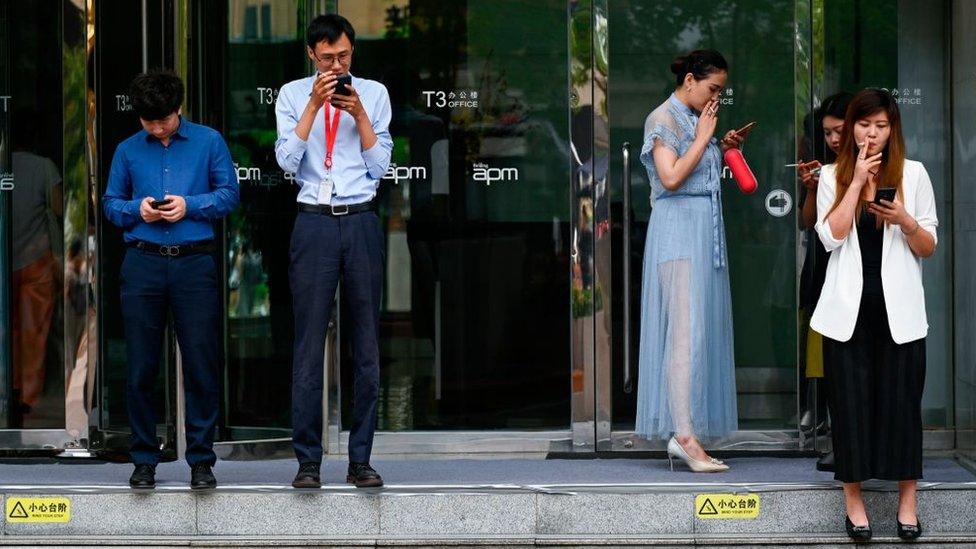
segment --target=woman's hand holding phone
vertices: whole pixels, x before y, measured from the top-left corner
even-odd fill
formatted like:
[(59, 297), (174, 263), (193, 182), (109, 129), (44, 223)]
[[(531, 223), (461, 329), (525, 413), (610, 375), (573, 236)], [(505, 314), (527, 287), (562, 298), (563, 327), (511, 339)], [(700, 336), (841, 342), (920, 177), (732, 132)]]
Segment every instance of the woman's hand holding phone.
[(821, 163), (817, 160), (813, 160), (805, 163), (799, 163), (797, 166), (797, 171), (803, 185), (809, 190), (814, 191), (817, 189), (819, 182), (819, 168), (821, 167)]

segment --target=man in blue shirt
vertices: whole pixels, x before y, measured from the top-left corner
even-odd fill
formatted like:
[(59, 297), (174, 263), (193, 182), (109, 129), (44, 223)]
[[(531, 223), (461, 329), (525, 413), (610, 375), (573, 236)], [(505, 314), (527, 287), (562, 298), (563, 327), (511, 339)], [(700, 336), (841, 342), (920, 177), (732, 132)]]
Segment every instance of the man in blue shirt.
[(182, 360), (186, 397), (186, 459), (191, 468), (191, 488), (200, 489), (215, 488), (213, 440), (218, 411), (219, 293), (212, 222), (230, 213), (240, 201), (236, 171), (226, 144), (217, 131), (181, 118), (184, 85), (178, 77), (168, 72), (153, 72), (136, 76), (128, 94), (144, 129), (120, 143), (115, 152), (102, 205), (107, 219), (122, 228), (127, 248), (121, 271), (121, 297), (128, 365), (127, 406), (132, 433), (131, 459), (136, 467), (129, 481), (132, 488), (154, 488), (155, 468), (160, 458), (152, 396), (160, 361), (168, 312), (172, 313)]
[[(392, 142), (388, 129), (391, 117), (389, 94), (381, 83), (350, 75), (356, 31), (345, 18), (331, 13), (314, 18), (306, 31), (307, 55), (317, 69), (315, 75), (287, 83), (281, 88), (276, 107), (278, 138), (274, 149), (281, 169), (293, 173), (301, 188), (298, 197), (299, 211), (292, 234), (290, 275), (295, 317), (295, 337), (292, 390), (293, 402), (293, 444), (300, 468), (292, 485), (299, 488), (321, 487), (319, 471), (322, 454), (322, 401), (325, 337), (338, 282), (343, 279), (343, 297), (351, 314), (343, 320), (343, 328), (351, 337), (354, 360), (354, 415), (348, 443), (349, 465), (346, 481), (360, 487), (382, 486), (382, 479), (369, 464), (376, 421), (379, 384), (378, 323), (384, 264), (384, 239), (374, 203), (377, 187), (390, 162)], [(338, 83), (351, 77), (351, 86)]]

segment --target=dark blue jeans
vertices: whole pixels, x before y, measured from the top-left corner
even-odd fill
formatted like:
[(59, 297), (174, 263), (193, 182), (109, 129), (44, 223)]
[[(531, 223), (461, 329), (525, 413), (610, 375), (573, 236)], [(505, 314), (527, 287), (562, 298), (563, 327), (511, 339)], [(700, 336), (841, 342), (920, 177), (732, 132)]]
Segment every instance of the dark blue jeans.
[(377, 215), (370, 211), (338, 217), (299, 212), (292, 235), (290, 253), (290, 279), (294, 302), (295, 330), (292, 395), (293, 399), (293, 445), (299, 463), (318, 463), (322, 460), (323, 400), (323, 375), (326, 332), (340, 276), (343, 282), (343, 297), (349, 312), (349, 318), (344, 317), (342, 329), (351, 339), (354, 365), (353, 421), (350, 432), (348, 453), (351, 462), (367, 463), (370, 457), (377, 418), (377, 403), (379, 387), (378, 337), (380, 300), (384, 260), (383, 236)]
[(132, 433), (131, 459), (134, 464), (157, 464), (161, 456), (156, 436), (156, 421), (153, 405), (153, 394), (159, 367), (168, 313), (172, 313), (175, 331), (181, 352), (186, 402), (186, 460), (191, 466), (200, 463), (214, 464), (213, 440), (218, 412), (219, 379), (218, 374), (219, 297), (215, 261), (211, 254), (197, 254), (171, 258), (130, 248), (124, 258), (121, 273), (121, 300), (125, 329), (128, 367), (127, 406)]

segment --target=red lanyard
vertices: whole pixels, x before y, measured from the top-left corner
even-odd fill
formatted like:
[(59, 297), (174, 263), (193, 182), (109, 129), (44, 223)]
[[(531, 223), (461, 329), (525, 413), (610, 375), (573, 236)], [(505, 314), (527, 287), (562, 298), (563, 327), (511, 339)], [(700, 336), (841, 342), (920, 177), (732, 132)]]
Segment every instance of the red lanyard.
[(338, 130), (341, 111), (336, 108), (336, 114), (333, 120), (331, 116), (331, 106), (327, 103), (324, 110), (324, 115), (326, 142), (326, 150), (325, 165), (326, 169), (331, 170), (332, 166), (332, 156)]

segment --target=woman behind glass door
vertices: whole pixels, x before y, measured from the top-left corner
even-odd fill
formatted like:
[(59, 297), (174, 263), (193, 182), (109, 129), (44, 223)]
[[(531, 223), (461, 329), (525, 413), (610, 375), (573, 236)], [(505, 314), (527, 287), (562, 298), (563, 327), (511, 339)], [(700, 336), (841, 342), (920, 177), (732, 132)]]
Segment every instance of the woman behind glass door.
[[(925, 340), (928, 330), (920, 260), (935, 253), (937, 219), (932, 184), (922, 163), (906, 159), (898, 106), (890, 93), (870, 88), (857, 94), (847, 109), (838, 163), (823, 168), (817, 203), (817, 231), (826, 249), (831, 252), (824, 285), (810, 326), (824, 336), (824, 364), (830, 404), (835, 461), (835, 478), (843, 482), (847, 515), (845, 522), (848, 535), (858, 541), (869, 540), (872, 534), (861, 494), (861, 481), (873, 478), (899, 481), (898, 536), (907, 540), (920, 536), (916, 497), (917, 479), (922, 478), (922, 436), (921, 403), (925, 377)], [(888, 190), (893, 196), (878, 200)]]
[(728, 465), (707, 455), (699, 440), (718, 438), (737, 428), (731, 303), (720, 185), (722, 150), (741, 145), (742, 138), (730, 130), (719, 144), (713, 136), (717, 125), (718, 98), (727, 81), (728, 65), (723, 56), (714, 50), (697, 50), (676, 59), (670, 67), (676, 78), (676, 90), (648, 116), (640, 159), (647, 171), (651, 187), (652, 209), (644, 255), (636, 433), (649, 438), (670, 437), (667, 455), (683, 460), (694, 472), (716, 472), (728, 470)]
[[(801, 212), (799, 219), (806, 243), (806, 252), (800, 278), (800, 289), (801, 329), (805, 335), (802, 349), (804, 370), (801, 376), (801, 398), (805, 400), (804, 411), (800, 425), (806, 431), (819, 433), (828, 425), (826, 414), (819, 413), (826, 408), (826, 388), (823, 384), (817, 385), (815, 398), (811, 399), (808, 389), (811, 380), (823, 378), (823, 346), (820, 334), (809, 328), (809, 319), (819, 298), (824, 281), (829, 254), (821, 244), (814, 229), (817, 219), (816, 203), (820, 168), (835, 161), (840, 149), (846, 111), (853, 95), (847, 92), (840, 92), (826, 98), (814, 114), (816, 127), (810, 129), (815, 133), (811, 137), (814, 160), (800, 164), (797, 168), (797, 174), (801, 182), (799, 203)], [(819, 458), (816, 466), (817, 470), (833, 472), (834, 468), (834, 457), (832, 450)], [(818, 418), (816, 424), (812, 421), (813, 415)]]

